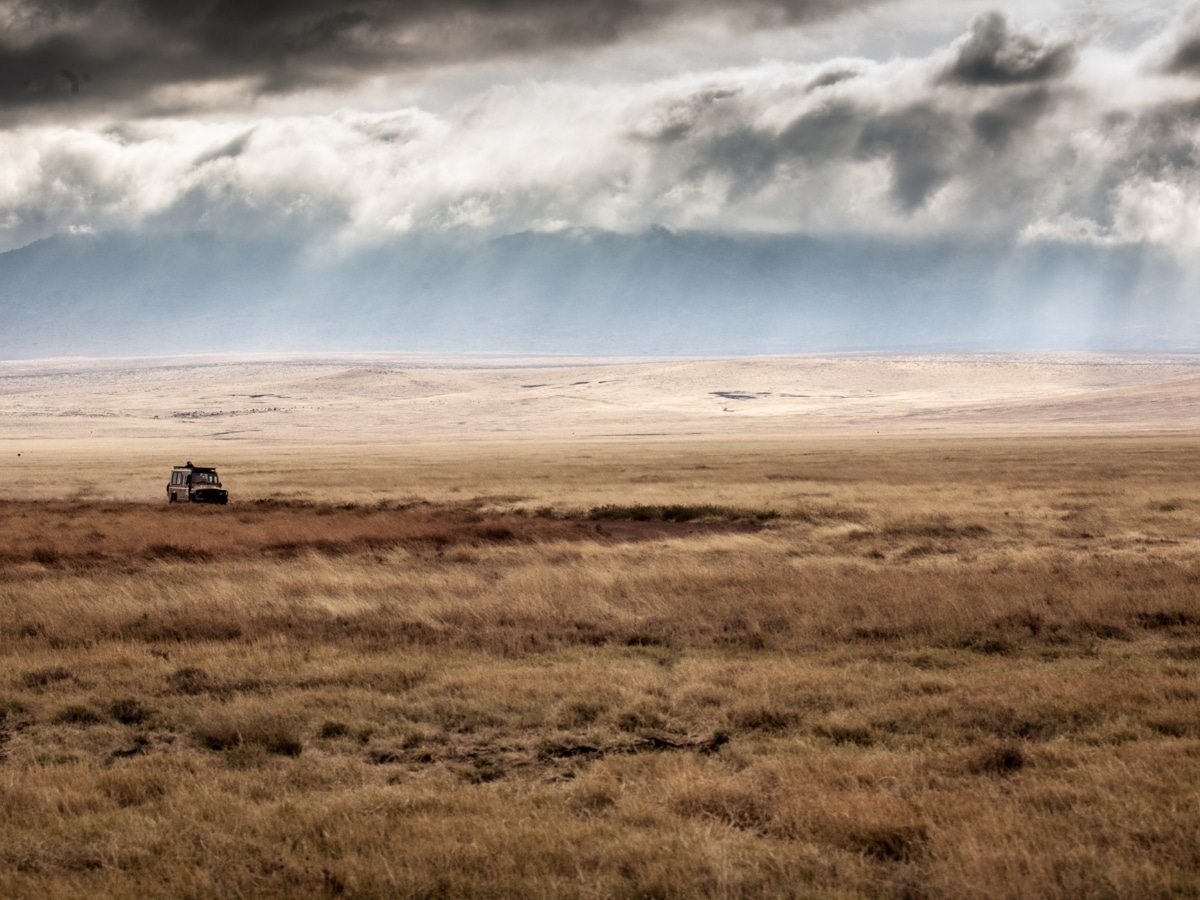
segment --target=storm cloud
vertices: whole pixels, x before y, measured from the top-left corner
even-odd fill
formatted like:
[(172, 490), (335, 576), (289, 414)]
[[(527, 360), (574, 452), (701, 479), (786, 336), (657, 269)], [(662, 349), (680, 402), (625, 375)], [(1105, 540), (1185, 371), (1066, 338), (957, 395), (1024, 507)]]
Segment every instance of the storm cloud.
[[(251, 96), (349, 85), (388, 71), (405, 71), (515, 57), (571, 53), (633, 40), (674, 27), (717, 26), (734, 32), (783, 27), (830, 18), (890, 0), (660, 0), (444, 0), (267, 0), (252, 3), (235, 0), (200, 0), (187, 4), (166, 0), (8, 0), (0, 8), (0, 109), (42, 111), (50, 104), (60, 115), (85, 101), (96, 105), (125, 103), (147, 112), (177, 111), (188, 106), (184, 93), (174, 96), (174, 111), (154, 94), (164, 87), (191, 86), (193, 99), (205, 84), (240, 82)], [(64, 82), (59, 73), (65, 70), (81, 74)]]
[[(654, 226), (731, 233), (851, 235), (920, 241), (968, 235), (987, 240), (1152, 245), (1182, 259), (1200, 249), (1200, 101), (1189, 79), (1163, 74), (1163, 48), (1185, 48), (1196, 16), (1175, 19), (1131, 49), (1098, 51), (1077, 32), (1021, 22), (985, 10), (918, 56), (815, 56), (811, 62), (773, 59), (644, 79), (585, 80), (528, 78), (487, 85), (444, 107), (412, 102), (381, 110), (346, 107), (275, 114), (235, 105), (219, 114), (33, 118), (0, 131), (0, 248), (9, 249), (54, 233), (202, 229), (231, 234), (277, 233), (331, 253), (419, 233), (498, 235), (589, 227), (631, 234)], [(43, 56), (54, 78), (22, 89), (31, 98), (41, 89), (63, 106), (86, 100), (141, 72), (148, 83), (252, 72), (259, 89), (367, 75), (376, 64), (403, 65), (530, 49), (559, 52), (663, 32), (701, 15), (725, 28), (762, 29), (809, 21), (835, 22), (854, 4), (762, 2), (736, 5), (648, 0), (563, 6), (540, 1), (336, 5), (322, 2), (175, 5), (80, 0), (53, 5), (9, 4), (7, 47)], [(58, 52), (92, 31), (91, 58), (59, 60)], [(100, 64), (127, 44), (141, 47), (108, 71)]]

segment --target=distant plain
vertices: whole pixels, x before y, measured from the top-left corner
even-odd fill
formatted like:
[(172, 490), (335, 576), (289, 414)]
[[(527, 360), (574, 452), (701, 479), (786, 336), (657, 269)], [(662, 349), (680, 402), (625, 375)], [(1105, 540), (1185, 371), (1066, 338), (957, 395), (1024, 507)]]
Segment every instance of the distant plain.
[[(0, 362), (0, 891), (7, 896), (351, 895), (368, 896), (1196, 896), (1200, 860), (1200, 356), (989, 355), (718, 360), (524, 360), (375, 357)], [(168, 507), (164, 488), (172, 463), (217, 465), (232, 496), (227, 508)]]

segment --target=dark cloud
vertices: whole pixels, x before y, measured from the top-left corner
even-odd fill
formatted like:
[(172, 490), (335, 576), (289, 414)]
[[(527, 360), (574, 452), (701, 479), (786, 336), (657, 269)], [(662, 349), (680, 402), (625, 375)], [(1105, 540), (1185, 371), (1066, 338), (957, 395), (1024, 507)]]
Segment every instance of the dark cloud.
[(991, 149), (998, 151), (1006, 149), (1014, 136), (1032, 127), (1053, 107), (1052, 93), (1043, 86), (1013, 96), (1005, 97), (994, 105), (974, 115), (971, 120), (971, 127), (976, 136)]
[(1200, 75), (1200, 35), (1195, 35), (1181, 41), (1172, 54), (1166, 65), (1166, 70), (1173, 74), (1195, 74)]
[[(859, 103), (841, 101), (822, 104), (798, 117), (778, 132), (754, 125), (747, 109), (725, 110), (718, 121), (711, 107), (695, 107), (696, 118), (672, 138), (685, 143), (693, 159), (685, 171), (686, 180), (697, 182), (710, 172), (720, 173), (728, 185), (728, 199), (736, 201), (770, 185), (782, 166), (799, 166), (806, 169), (832, 168), (855, 160), (884, 159), (891, 165), (891, 196), (898, 209), (909, 214), (923, 207), (935, 191), (963, 168), (969, 132), (963, 116), (922, 101), (891, 110), (881, 110)], [(1012, 121), (991, 126), (997, 133), (1006, 127), (1011, 133), (1037, 116), (1016, 104), (1004, 113)]]
[(822, 164), (836, 159), (850, 157), (861, 135), (866, 115), (862, 110), (848, 102), (825, 104), (793, 121), (780, 135), (779, 142), (788, 153), (810, 164)]
[(756, 125), (752, 101), (739, 91), (710, 89), (668, 106), (653, 118), (657, 127), (649, 138), (663, 145), (673, 145), (688, 161), (684, 167), (684, 181), (701, 182), (709, 173), (717, 173), (726, 181), (728, 200), (743, 199), (768, 186), (781, 166), (791, 164), (818, 167), (853, 158), (870, 113), (849, 102), (828, 102), (796, 118), (780, 132)]
[(723, 174), (728, 182), (727, 199), (735, 201), (754, 194), (769, 184), (784, 156), (784, 152), (776, 136), (761, 129), (748, 127), (729, 131), (707, 142), (701, 161), (687, 172), (688, 180), (699, 181), (707, 171), (717, 171)]
[(972, 25), (971, 34), (959, 45), (957, 55), (941, 77), (944, 82), (971, 85), (1006, 85), (1036, 82), (1059, 78), (1070, 72), (1076, 63), (1078, 52), (1074, 42), (1043, 43), (1027, 35), (1011, 33), (1007, 20), (1002, 13), (992, 12), (976, 18)]
[(1116, 159), (1122, 174), (1133, 173), (1156, 180), (1175, 181), (1182, 173), (1191, 173), (1200, 169), (1200, 141), (1197, 136), (1200, 125), (1200, 100), (1179, 102), (1173, 101), (1160, 104), (1143, 111), (1138, 115), (1115, 123), (1110, 134), (1126, 151)]
[[(725, 186), (727, 201), (735, 203), (765, 192), (795, 176), (826, 171), (832, 175), (859, 161), (880, 160), (887, 164), (889, 195), (895, 210), (909, 216), (925, 208), (937, 192), (956, 178), (964, 183), (964, 193), (990, 205), (996, 197), (1028, 197), (1038, 174), (1025, 170), (1025, 160), (1041, 151), (1040, 123), (1061, 107), (1068, 88), (1059, 80), (1075, 65), (1077, 50), (1073, 43), (1042, 42), (1011, 30), (1003, 15), (989, 14), (976, 18), (966, 36), (954, 44), (952, 64), (929, 68), (936, 73), (915, 97), (893, 99), (885, 85), (848, 66), (832, 66), (795, 85), (779, 84), (771, 102), (751, 91), (725, 91), (712, 88), (662, 106), (637, 135), (668, 149), (685, 181), (698, 186), (714, 173)], [(804, 95), (822, 98), (822, 90), (849, 82), (846, 87), (830, 93), (782, 127), (765, 124), (764, 104), (796, 102)], [(1186, 135), (1178, 132), (1165, 151), (1177, 158), (1184, 152)], [(945, 91), (947, 82), (983, 91)]]
[(721, 110), (716, 109), (717, 105), (738, 95), (741, 91), (734, 89), (714, 88), (696, 92), (690, 95), (662, 105), (655, 113), (647, 125), (635, 131), (633, 136), (661, 144), (671, 144), (683, 140), (700, 124), (705, 123), (711, 128), (713, 119), (721, 115)]
[(887, 0), (574, 0), (404, 0), (195, 0), (16, 0), (10, 20), (17, 24), (0, 35), (0, 106), (12, 108), (68, 100), (72, 86), (54, 83), (60, 69), (93, 74), (96, 82), (73, 100), (136, 100), (159, 86), (247, 78), (262, 92), (284, 92), (316, 85), (343, 86), (381, 71), (477, 61), (491, 57), (550, 53), (605, 46), (677, 23), (716, 19), (738, 28), (764, 28), (826, 18)]
[(193, 166), (198, 167), (223, 159), (235, 159), (245, 152), (253, 135), (252, 128), (218, 147), (206, 150), (195, 159)]
[(953, 159), (960, 137), (961, 124), (956, 117), (923, 102), (910, 107), (875, 118), (866, 125), (859, 140), (859, 151), (866, 156), (884, 156), (890, 159), (893, 171), (892, 197), (903, 211), (912, 212), (925, 205), (930, 196), (954, 174)]
[(71, 36), (54, 35), (29, 47), (10, 49), (4, 45), (4, 38), (0, 36), (0, 101), (5, 105), (14, 105), (50, 102), (63, 99), (73, 93), (72, 87), (78, 87), (78, 76), (73, 80), (62, 72), (88, 72), (95, 57), (83, 49), (79, 42)]
[(859, 73), (856, 71), (848, 69), (834, 69), (822, 73), (811, 80), (808, 85), (808, 90), (813, 91), (832, 86), (857, 77)]

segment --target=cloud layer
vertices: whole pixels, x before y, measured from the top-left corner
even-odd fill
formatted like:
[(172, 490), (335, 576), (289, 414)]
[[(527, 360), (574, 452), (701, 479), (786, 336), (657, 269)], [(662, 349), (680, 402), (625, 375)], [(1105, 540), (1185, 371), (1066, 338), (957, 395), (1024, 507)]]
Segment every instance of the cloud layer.
[[(417, 104), (381, 112), (354, 108), (282, 116), (255, 113), (252, 106), (220, 114), (15, 120), (0, 136), (0, 247), (8, 249), (55, 232), (156, 229), (256, 233), (276, 230), (332, 253), (418, 232), (495, 234), (586, 227), (632, 232), (655, 225), (709, 231), (878, 236), (916, 241), (946, 237), (1101, 244), (1147, 244), (1186, 259), (1200, 249), (1200, 69), (1200, 14), (1190, 13), (1131, 47), (1114, 49), (1080, 30), (1056, 29), (986, 11), (963, 24), (961, 35), (922, 55), (883, 59), (832, 57), (812, 62), (776, 60), (647, 80), (525, 79), (484, 88), (446, 109)], [(429, 3), (202, 3), (186, 9), (152, 1), (68, 0), (2, 5), (5, 74), (42, 66), (54, 88), (25, 87), (17, 112), (42, 90), (63, 105), (94, 90), (143, 102), (164, 84), (251, 79), (251, 93), (366, 78), (383, 67), (420, 66), (492, 55), (561, 52), (665, 33), (699, 17), (729, 30), (782, 28), (846, 13), (851, 3), (764, 0), (732, 6), (671, 0), (634, 0), (562, 5), (543, 0)]]

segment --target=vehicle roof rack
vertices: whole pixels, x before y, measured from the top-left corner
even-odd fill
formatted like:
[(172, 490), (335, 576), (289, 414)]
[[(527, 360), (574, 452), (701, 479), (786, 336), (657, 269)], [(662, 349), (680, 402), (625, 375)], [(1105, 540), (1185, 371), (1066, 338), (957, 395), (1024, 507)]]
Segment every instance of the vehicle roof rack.
[(186, 468), (191, 470), (194, 472), (216, 472), (216, 467), (209, 467), (195, 466), (190, 461), (183, 465), (177, 466), (174, 468)]

